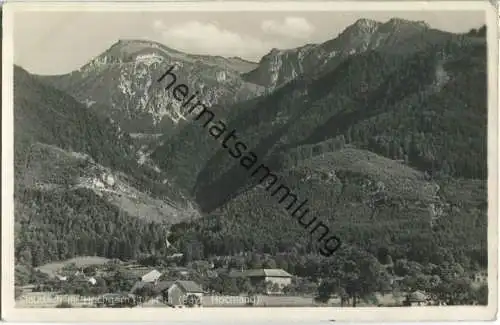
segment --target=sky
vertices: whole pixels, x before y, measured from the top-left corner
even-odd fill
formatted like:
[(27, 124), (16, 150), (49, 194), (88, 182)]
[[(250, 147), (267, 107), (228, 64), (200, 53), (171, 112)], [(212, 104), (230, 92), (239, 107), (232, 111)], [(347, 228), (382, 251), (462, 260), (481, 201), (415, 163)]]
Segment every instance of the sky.
[(157, 41), (171, 48), (194, 54), (222, 55), (227, 57), (236, 56), (256, 62), (273, 48), (284, 49), (297, 47), (309, 43), (320, 43), (335, 37), (349, 25), (361, 18), (373, 19), (384, 22), (394, 17), (427, 22), (431, 27), (452, 32), (465, 32), (485, 24), (485, 11), (459, 11), (359, 12), (328, 12), (324, 11), (292, 12), (279, 11), (269, 12), (171, 12), (68, 12), (27, 11), (14, 13), (14, 62), (32, 73), (41, 74), (62, 74), (76, 70), (107, 49), (119, 39), (143, 39)]

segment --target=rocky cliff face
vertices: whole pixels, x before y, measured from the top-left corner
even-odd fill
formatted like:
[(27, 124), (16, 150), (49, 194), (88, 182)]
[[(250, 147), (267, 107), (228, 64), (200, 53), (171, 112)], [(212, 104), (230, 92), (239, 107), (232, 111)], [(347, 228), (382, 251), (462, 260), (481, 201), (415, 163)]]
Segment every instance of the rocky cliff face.
[(112, 109), (106, 113), (119, 122), (123, 129), (132, 133), (152, 133), (166, 131), (170, 128), (183, 124), (185, 118), (179, 102), (172, 98), (171, 93), (165, 92), (162, 86), (155, 81), (172, 65), (176, 66), (175, 73), (178, 78), (177, 83), (184, 83), (189, 87), (190, 93), (199, 92), (199, 98), (203, 98), (207, 104), (215, 104), (226, 105), (254, 97), (262, 92), (263, 87), (244, 81), (239, 74), (252, 68), (255, 64), (236, 58), (227, 58), (184, 54), (155, 42), (135, 40), (120, 40), (103, 53), (78, 70), (66, 75), (45, 78), (59, 89), (66, 91), (88, 106), (102, 104)]

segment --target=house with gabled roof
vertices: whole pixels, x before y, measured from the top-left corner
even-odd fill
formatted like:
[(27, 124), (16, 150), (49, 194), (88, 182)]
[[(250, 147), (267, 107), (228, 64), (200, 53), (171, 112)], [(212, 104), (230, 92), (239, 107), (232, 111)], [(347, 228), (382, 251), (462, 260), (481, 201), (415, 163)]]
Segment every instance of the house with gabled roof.
[(159, 294), (161, 294), (170, 288), (175, 282), (176, 281), (159, 281), (154, 287), (154, 291)]
[(190, 306), (193, 307), (201, 307), (203, 298), (203, 294), (204, 292), (201, 286), (197, 283), (193, 281), (189, 281), (177, 280), (167, 291), (167, 297), (169, 305), (176, 307)]
[(132, 294), (137, 295), (141, 290), (145, 289), (149, 291), (153, 295), (159, 295), (163, 293), (164, 291), (169, 289), (175, 282), (176, 281), (158, 281), (157, 283), (153, 283), (141, 281), (137, 281), (130, 290), (129, 294)]
[(140, 298), (152, 299), (162, 302), (173, 307), (193, 306), (201, 306), (204, 291), (200, 285), (193, 281), (188, 281), (179, 280), (175, 281), (158, 281), (155, 283), (141, 281), (137, 281), (130, 290), (130, 294), (137, 296), (142, 296), (146, 293), (148, 295)]
[(267, 293), (281, 293), (283, 288), (291, 284), (292, 278), (293, 276), (284, 270), (282, 269), (249, 269), (251, 270), (238, 271), (234, 271), (230, 273), (230, 277), (241, 277), (248, 278), (253, 285), (266, 285), (267, 283), (271, 283), (271, 285), (277, 287), (276, 290), (271, 290), (271, 288), (268, 288)]

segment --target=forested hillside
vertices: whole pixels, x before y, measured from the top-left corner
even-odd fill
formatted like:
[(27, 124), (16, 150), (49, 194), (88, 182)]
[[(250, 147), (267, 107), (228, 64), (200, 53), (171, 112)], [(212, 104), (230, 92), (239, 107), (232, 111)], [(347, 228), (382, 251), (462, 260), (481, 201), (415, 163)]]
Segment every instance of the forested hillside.
[[(109, 119), (98, 114), (82, 105), (70, 96), (47, 85), (40, 83), (37, 78), (18, 67), (14, 68), (15, 166), (16, 250), (16, 257), (20, 262), (35, 265), (45, 262), (86, 254), (105, 254), (102, 256), (130, 258), (142, 252), (149, 253), (163, 247), (167, 226), (178, 220), (194, 217), (198, 213), (182, 193), (165, 182), (157, 182), (163, 178), (161, 172), (139, 164), (130, 137)], [(143, 236), (151, 239), (151, 243), (145, 242)]]
[[(286, 50), (271, 50), (257, 65), (240, 59), (190, 55), (149, 41), (119, 41), (79, 70), (67, 75), (41, 78), (14, 67), (16, 262), (32, 266), (82, 255), (92, 255), (129, 260), (148, 255), (151, 261), (170, 263), (166, 256), (175, 251), (184, 254), (180, 264), (226, 257), (231, 260), (220, 268), (263, 267), (263, 255), (269, 268), (280, 267), (319, 286), (323, 299), (333, 292), (353, 297), (388, 291), (389, 278), (405, 277), (405, 290), (425, 290), (444, 295), (453, 305), (473, 298), (453, 296), (453, 290), (462, 290), (473, 273), (487, 269), (487, 76), (485, 27), (461, 35), (435, 30), (423, 23), (392, 19), (384, 24), (362, 19), (327, 42)], [(318, 256), (318, 243), (235, 157), (197, 121), (183, 112), (179, 104), (155, 79), (171, 65), (178, 66), (177, 76), (193, 90), (203, 89), (199, 96), (216, 112), (214, 122), (221, 119), (258, 158), (301, 200), (307, 199), (311, 217), (318, 217), (343, 244), (330, 259)], [(210, 291), (223, 285), (207, 277), (201, 280)]]
[(129, 259), (134, 258), (142, 254), (154, 252), (160, 253), (165, 252), (165, 239), (168, 223), (153, 222), (131, 217), (89, 189), (80, 189), (72, 191), (51, 191), (30, 189), (25, 192), (21, 202), (16, 205), (16, 214), (18, 219), (16, 225), (16, 244), (15, 255), (19, 263), (38, 266), (48, 262), (62, 260), (77, 256), (94, 255), (112, 258)]
[[(400, 159), (420, 170), (433, 174), (445, 174), (456, 177), (486, 179), (486, 81), (485, 44), (476, 39), (470, 40), (450, 40), (450, 41), (410, 55), (390, 55), (374, 52), (352, 56), (332, 72), (318, 79), (297, 79), (257, 102), (251, 108), (244, 110), (228, 123), (228, 130), (237, 129), (238, 137), (261, 158), (273, 152), (283, 152), (286, 157), (288, 149), (307, 144), (312, 146), (316, 143), (342, 135), (348, 143), (380, 154), (392, 159)], [(197, 202), (208, 211), (222, 204), (248, 180), (248, 173), (223, 149), (219, 149), (199, 174), (195, 190)], [(318, 147), (312, 150), (317, 152), (322, 150)]]
[[(485, 182), (477, 180), (456, 180), (449, 178), (431, 181), (423, 173), (399, 163), (366, 151), (350, 148), (344, 148), (301, 161), (298, 165), (281, 173), (282, 181), (301, 198), (308, 199), (311, 214), (323, 220), (337, 236), (342, 239), (343, 245), (354, 245), (372, 253), (384, 247), (390, 250), (391, 257), (404, 258), (421, 263), (440, 263), (436, 254), (449, 254), (468, 267), (476, 263), (484, 267), (487, 248), (487, 203)], [(304, 253), (314, 253), (317, 248), (311, 238), (269, 193), (259, 186), (242, 194), (211, 215), (201, 220), (186, 233), (179, 234), (181, 240), (194, 245), (196, 253), (203, 258), (213, 253), (220, 255), (230, 255), (253, 249), (272, 254), (285, 251), (296, 251)]]

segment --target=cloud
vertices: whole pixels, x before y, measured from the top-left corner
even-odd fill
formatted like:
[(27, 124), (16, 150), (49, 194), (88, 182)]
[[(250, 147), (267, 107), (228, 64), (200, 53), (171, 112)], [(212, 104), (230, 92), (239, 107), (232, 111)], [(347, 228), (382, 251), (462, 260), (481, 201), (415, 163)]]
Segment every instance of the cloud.
[(287, 17), (281, 22), (274, 20), (266, 20), (261, 23), (261, 28), (265, 33), (282, 37), (297, 38), (303, 39), (311, 36), (315, 29), (305, 18), (299, 17)]
[(167, 28), (163, 22), (159, 21), (155, 21), (153, 25), (161, 34), (166, 45), (185, 52), (203, 54), (230, 56), (240, 56), (248, 58), (257, 57), (268, 51), (270, 46), (263, 41), (247, 35), (243, 35), (220, 27), (212, 23), (205, 23), (197, 21), (190, 21), (183, 24), (170, 27)]
[(153, 27), (156, 29), (165, 29), (166, 27), (164, 23), (162, 22), (164, 21), (159, 20), (155, 20), (153, 23)]

